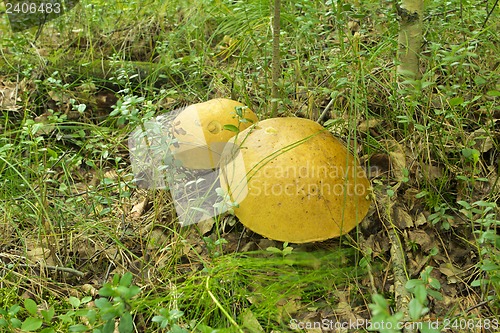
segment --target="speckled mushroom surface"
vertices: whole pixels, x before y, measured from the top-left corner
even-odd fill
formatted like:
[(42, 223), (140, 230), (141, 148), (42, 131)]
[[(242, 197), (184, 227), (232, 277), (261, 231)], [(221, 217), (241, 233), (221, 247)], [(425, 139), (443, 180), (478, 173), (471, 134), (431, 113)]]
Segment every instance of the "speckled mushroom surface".
[(221, 161), (220, 179), (222, 187), (238, 205), (234, 210), (237, 217), (249, 229), (270, 239), (298, 243), (320, 241), (346, 234), (356, 226), (367, 214), (370, 204), (369, 194), (370, 182), (354, 157), (338, 139), (320, 125), (310, 120), (299, 118), (273, 118), (262, 121), (240, 133), (229, 141)]

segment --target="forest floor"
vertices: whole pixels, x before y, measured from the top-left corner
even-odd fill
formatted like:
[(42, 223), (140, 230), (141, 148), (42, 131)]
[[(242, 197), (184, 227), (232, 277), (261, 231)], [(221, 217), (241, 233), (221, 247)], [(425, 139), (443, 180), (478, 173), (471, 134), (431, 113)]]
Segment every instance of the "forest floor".
[(499, 220), (500, 66), (500, 10), (494, 1), (427, 1), (425, 13), (425, 39), (421, 56), (421, 80), (402, 83), (395, 70), (398, 24), (396, 9), (387, 1), (295, 1), (282, 5), (281, 32), (282, 79), (276, 83), (280, 93), (278, 117), (305, 117), (320, 122), (346, 144), (366, 170), (373, 189), (371, 208), (366, 218), (350, 234), (318, 243), (296, 244), (273, 241), (247, 230), (233, 215), (216, 216), (202, 223), (180, 227), (172, 197), (168, 190), (137, 187), (130, 163), (128, 141), (130, 133), (155, 117), (189, 105), (220, 97), (235, 99), (250, 107), (261, 120), (271, 117), (272, 7), (269, 1), (132, 1), (128, 2), (84, 0), (62, 16), (38, 26), (14, 32), (8, 18), (9, 2), (0, 6), (0, 150), (0, 331), (10, 332), (292, 332), (400, 332), (500, 332), (500, 251)]

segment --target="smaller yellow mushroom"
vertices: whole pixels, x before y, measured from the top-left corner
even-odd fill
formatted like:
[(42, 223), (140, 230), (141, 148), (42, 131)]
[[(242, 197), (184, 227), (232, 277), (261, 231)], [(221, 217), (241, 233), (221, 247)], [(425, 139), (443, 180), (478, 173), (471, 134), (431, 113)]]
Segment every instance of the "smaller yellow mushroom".
[(259, 120), (255, 113), (241, 103), (228, 99), (219, 98), (188, 106), (173, 120), (173, 134), (177, 142), (170, 147), (173, 157), (181, 162), (184, 167), (194, 169), (212, 169), (218, 167), (220, 160), (220, 156), (228, 140), (236, 134), (235, 132), (225, 128), (231, 127), (242, 131)]
[(221, 160), (220, 177), (221, 186), (239, 206), (234, 209), (235, 214), (244, 225), (254, 232), (271, 239), (287, 242), (298, 243), (320, 241), (346, 234), (356, 226), (366, 215), (370, 206), (369, 193), (370, 183), (355, 158), (333, 135), (320, 125), (310, 120), (298, 118), (272, 118), (260, 122), (255, 126), (247, 129), (230, 140)]

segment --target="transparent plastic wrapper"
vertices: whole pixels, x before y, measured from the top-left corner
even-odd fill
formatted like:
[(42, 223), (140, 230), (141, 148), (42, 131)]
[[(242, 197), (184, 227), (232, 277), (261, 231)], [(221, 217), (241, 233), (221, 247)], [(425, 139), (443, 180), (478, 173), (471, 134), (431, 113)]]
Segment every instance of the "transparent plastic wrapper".
[[(172, 148), (179, 145), (174, 135), (175, 128), (173, 122), (176, 117), (182, 110), (177, 110), (167, 114), (155, 117), (145, 122), (131, 133), (128, 142), (132, 169), (136, 183), (140, 188), (157, 189), (166, 189), (170, 191), (172, 196), (179, 222), (183, 226), (193, 224), (210, 218), (228, 211), (230, 206), (226, 197), (220, 189), (219, 174), (218, 169), (198, 170), (183, 167), (172, 152)], [(199, 149), (199, 146), (193, 146), (193, 149)]]

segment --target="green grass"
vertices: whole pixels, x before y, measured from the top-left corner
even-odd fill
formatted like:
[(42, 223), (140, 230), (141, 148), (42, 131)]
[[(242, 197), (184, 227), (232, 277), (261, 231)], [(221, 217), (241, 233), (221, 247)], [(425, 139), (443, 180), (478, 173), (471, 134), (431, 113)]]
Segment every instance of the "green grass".
[[(299, 1), (283, 3), (282, 42), (283, 77), (280, 83), (279, 116), (298, 116), (316, 120), (332, 99), (330, 127), (368, 167), (385, 165), (373, 157), (378, 154), (391, 161), (389, 171), (371, 179), (374, 189), (374, 213), (351, 235), (316, 246), (294, 248), (291, 255), (274, 254), (264, 249), (278, 243), (265, 243), (243, 232), (241, 225), (222, 217), (208, 239), (194, 226), (179, 228), (168, 192), (136, 189), (128, 159), (127, 134), (155, 115), (214, 97), (231, 97), (245, 103), (263, 119), (269, 116), (271, 101), (271, 6), (269, 1), (159, 1), (108, 2), (84, 0), (68, 14), (47, 24), (35, 42), (36, 27), (16, 35), (9, 32), (5, 14), (0, 21), (0, 90), (11, 93), (2, 82), (17, 82), (17, 109), (1, 111), (0, 128), (0, 310), (33, 298), (41, 309), (55, 308), (56, 320), (43, 326), (65, 333), (69, 326), (86, 322), (74, 314), (65, 322), (62, 315), (76, 307), (68, 301), (69, 297), (98, 299), (97, 291), (115, 274), (131, 271), (142, 291), (128, 303), (138, 331), (162, 332), (151, 320), (162, 309), (184, 311), (176, 323), (188, 331), (212, 332), (209, 328), (233, 331), (288, 331), (290, 319), (317, 319), (329, 315), (344, 319), (353, 313), (362, 318), (370, 318), (369, 304), (374, 290), (384, 295), (394, 310), (390, 262), (384, 239), (384, 213), (396, 202), (419, 224), (402, 232), (423, 231), (432, 236), (439, 255), (431, 255), (422, 243), (408, 241), (408, 278), (416, 280), (421, 272), (414, 266), (425, 261), (446, 287), (439, 292), (458, 305), (451, 309), (433, 298), (429, 314), (449, 318), (471, 315), (481, 319), (498, 319), (498, 302), (500, 257), (498, 239), (499, 158), (500, 74), (498, 58), (500, 51), (498, 8), (485, 20), (495, 1), (427, 1), (421, 79), (412, 90), (398, 81), (394, 64), (398, 27), (392, 4), (372, 1), (330, 2)], [(440, 269), (447, 263), (467, 271), (454, 284)], [(83, 275), (41, 268), (40, 261), (51, 267), (69, 267)], [(21, 320), (37, 317), (24, 307), (16, 315)], [(134, 213), (145, 198), (148, 204), (143, 213)], [(236, 252), (239, 242), (248, 252)], [(484, 301), (487, 306), (467, 310)], [(375, 122), (366, 129), (361, 126), (368, 121)], [(469, 250), (463, 255), (458, 248)]]

